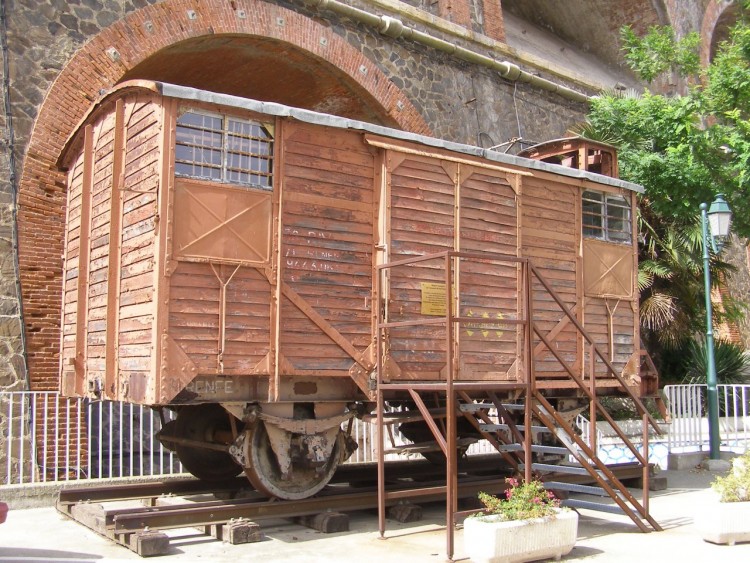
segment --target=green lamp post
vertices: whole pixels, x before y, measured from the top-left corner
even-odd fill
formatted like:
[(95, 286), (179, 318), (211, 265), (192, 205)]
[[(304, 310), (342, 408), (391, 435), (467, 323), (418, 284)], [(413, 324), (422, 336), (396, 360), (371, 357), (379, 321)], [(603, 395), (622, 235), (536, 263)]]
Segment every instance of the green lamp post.
[[(705, 295), (707, 324), (706, 342), (707, 356), (707, 392), (710, 459), (720, 459), (720, 444), (718, 402), (717, 379), (714, 352), (714, 344), (712, 318), (711, 291), (711, 282), (709, 264), (709, 252), (708, 248), (709, 242), (715, 253), (721, 252), (723, 245), (729, 234), (732, 217), (732, 213), (722, 194), (718, 194), (709, 209), (706, 203), (700, 203), (702, 232), (704, 242), (703, 249)], [(709, 223), (711, 236), (708, 231)]]

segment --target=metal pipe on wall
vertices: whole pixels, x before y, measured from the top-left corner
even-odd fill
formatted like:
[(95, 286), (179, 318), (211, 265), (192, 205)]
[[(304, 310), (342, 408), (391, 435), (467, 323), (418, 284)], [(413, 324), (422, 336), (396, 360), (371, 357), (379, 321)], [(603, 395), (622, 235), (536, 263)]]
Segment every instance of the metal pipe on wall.
[(343, 3), (337, 0), (302, 0), (306, 4), (317, 9), (330, 11), (374, 28), (381, 34), (396, 39), (403, 38), (454, 56), (462, 60), (491, 69), (499, 73), (501, 77), (510, 81), (526, 83), (543, 90), (557, 94), (566, 99), (578, 102), (587, 102), (592, 97), (568, 87), (549, 80), (523, 70), (517, 65), (508, 61), (499, 60), (476, 52), (416, 29), (405, 24), (399, 19), (386, 15), (376, 15), (361, 9)]

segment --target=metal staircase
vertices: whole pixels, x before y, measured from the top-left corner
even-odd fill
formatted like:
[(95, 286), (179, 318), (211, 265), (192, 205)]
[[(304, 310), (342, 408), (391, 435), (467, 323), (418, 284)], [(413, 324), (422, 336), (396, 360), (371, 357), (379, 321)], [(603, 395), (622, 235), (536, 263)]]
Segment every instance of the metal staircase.
[[(535, 396), (530, 409), (534, 422), (529, 426), (516, 424), (511, 413), (526, 413), (526, 403), (502, 403), (496, 400), (489, 402), (473, 402), (464, 393), (463, 400), (459, 405), (459, 411), (466, 419), (478, 421), (475, 428), (500, 452), (511, 457), (512, 463), (518, 472), (526, 475), (528, 466), (533, 477), (542, 481), (548, 490), (591, 496), (597, 500), (587, 500), (576, 498), (567, 498), (562, 501), (563, 506), (627, 515), (644, 532), (659, 531), (663, 528), (648, 513), (648, 477), (649, 467), (646, 459), (639, 459), (644, 473), (644, 502), (639, 502), (628, 489), (598, 457), (592, 448), (579, 434), (574, 427), (559, 414), (548, 400), (539, 394)], [(564, 475), (587, 476), (596, 486), (587, 485), (559, 480)], [(558, 463), (547, 463), (537, 460), (543, 456), (558, 457)], [(537, 443), (540, 436), (552, 437), (557, 444)], [(637, 460), (641, 455), (631, 442), (627, 441)], [(497, 422), (493, 422), (491, 413), (497, 412)], [(527, 447), (532, 461), (528, 463), (526, 453)]]
[[(385, 532), (385, 504), (396, 497), (385, 491), (384, 438), (388, 424), (384, 397), (405, 396), (416, 408), (434, 438), (433, 450), (445, 455), (447, 480), (445, 485), (447, 554), (453, 556), (453, 533), (457, 508), (457, 452), (460, 447), (457, 420), (467, 421), (473, 430), (471, 434), (487, 440), (506, 460), (511, 471), (523, 475), (525, 481), (537, 478), (543, 481), (548, 489), (593, 497), (598, 500), (565, 499), (564, 504), (571, 507), (621, 513), (627, 516), (645, 533), (662, 529), (648, 512), (649, 463), (628, 438), (599, 401), (601, 379), (605, 377), (607, 390), (617, 388), (632, 400), (643, 422), (644, 451), (648, 451), (648, 426), (662, 434), (660, 428), (631, 387), (609, 360), (609, 352), (603, 352), (572, 310), (528, 259), (447, 251), (433, 255), (407, 259), (377, 267), (381, 272), (378, 293), (383, 295), (385, 270), (426, 261), (444, 259), (445, 287), (452, 287), (452, 280), (460, 277), (461, 260), (479, 259), (513, 263), (518, 275), (518, 312), (501, 322), (518, 327), (515, 377), (487, 378), (462, 377), (461, 350), (457, 327), (468, 323), (474, 331), (499, 322), (462, 315), (452, 300), (460, 301), (460, 290), (454, 295), (447, 291), (443, 318), (390, 321), (385, 307), (380, 311), (377, 321), (377, 379), (373, 396), (376, 402), (379, 433), (378, 473), (379, 477), (379, 528), (382, 537)], [(642, 469), (643, 499), (640, 503), (597, 455), (596, 435), (587, 443), (547, 398), (548, 394), (559, 397), (574, 396), (587, 403), (590, 425), (595, 428), (599, 417), (610, 424)], [(437, 379), (405, 379), (389, 357), (390, 331), (422, 325), (445, 326), (445, 368)], [(582, 354), (580, 365), (572, 366), (555, 345), (555, 338), (562, 330), (576, 332)], [(543, 294), (547, 309), (556, 302), (561, 314), (559, 322), (551, 329), (536, 323), (534, 293)], [(562, 368), (550, 380), (538, 375), (535, 362), (541, 352)], [(434, 418), (421, 394), (440, 398), (434, 403), (445, 412)], [(559, 477), (565, 473), (585, 478), (586, 483), (567, 482)], [(546, 463), (549, 456), (571, 460), (560, 463)], [(541, 443), (540, 436), (548, 436), (551, 440)], [(410, 491), (410, 496), (418, 496), (421, 491)]]

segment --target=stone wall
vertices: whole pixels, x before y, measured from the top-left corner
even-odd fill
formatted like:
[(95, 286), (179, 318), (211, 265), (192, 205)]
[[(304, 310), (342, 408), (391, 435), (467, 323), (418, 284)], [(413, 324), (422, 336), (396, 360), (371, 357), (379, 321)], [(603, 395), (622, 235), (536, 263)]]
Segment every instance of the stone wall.
[[(273, 39), (307, 52), (311, 63), (329, 65), (335, 78), (365, 93), (379, 103), (386, 122), (453, 141), (491, 147), (517, 137), (536, 142), (558, 137), (585, 115), (586, 105), (520, 82), (508, 81), (497, 72), (404, 38), (395, 38), (325, 8), (325, 3), (299, 0), (5, 0), (10, 90), (0, 89), (0, 268), (0, 389), (57, 389), (61, 280), (62, 229), (64, 222), (64, 178), (54, 165), (61, 145), (94, 99), (163, 48), (199, 39), (205, 42), (225, 34)], [(594, 95), (596, 87), (557, 68), (553, 52), (548, 62), (535, 60), (501, 43), (505, 35), (502, 9), (512, 0), (459, 0), (352, 0), (344, 3), (373, 14), (389, 14), (420, 32), (484, 55), (518, 64), (523, 70)], [(695, 26), (707, 3), (646, 0), (630, 3), (605, 3), (609, 8), (602, 13), (599, 2), (581, 0), (570, 18), (555, 21), (558, 35), (578, 42), (588, 52), (600, 55), (607, 65), (618, 68), (616, 47), (619, 24), (636, 19), (641, 29), (665, 19), (664, 10), (683, 27)], [(3, 108), (8, 93), (16, 142), (12, 146)], [(18, 241), (15, 237), (14, 190), (18, 190)], [(8, 433), (8, 421), (0, 419), (0, 443)], [(11, 172), (10, 149), (16, 155), (15, 178)], [(17, 282), (20, 276), (23, 300), (21, 305)], [(550, 29), (550, 20), (538, 23)]]
[[(0, 47), (3, 51), (0, 61), (0, 390), (16, 391), (27, 388), (27, 372), (26, 368), (21, 307), (19, 297), (18, 272), (16, 266), (15, 196), (18, 169), (16, 165), (18, 151), (12, 135), (14, 123), (13, 119), (7, 115), (7, 96), (10, 76), (6, 76), (5, 68), (9, 65), (5, 17), (0, 22)], [(7, 427), (0, 422), (0, 428)], [(17, 152), (13, 154), (14, 144)], [(4, 12), (0, 11), (0, 15), (5, 16)]]
[[(397, 122), (401, 117), (405, 128), (420, 131), (424, 122), (434, 136), (489, 147), (518, 136), (537, 141), (560, 136), (570, 125), (582, 119), (586, 106), (524, 84), (512, 84), (493, 71), (404, 39), (394, 39), (333, 12), (308, 6), (302, 2), (263, 2), (259, 0), (163, 2), (99, 0), (41, 1), (10, 2), (8, 22), (12, 80), (10, 91), (16, 127), (16, 146), (20, 155), (19, 240), (29, 371), (34, 389), (54, 389), (57, 385), (62, 224), (64, 220), (64, 178), (55, 169), (55, 160), (62, 143), (101, 89), (109, 88), (134, 67), (169, 44), (224, 33), (268, 33), (308, 50), (312, 57), (325, 57), (341, 70), (342, 79), (357, 81), (374, 96), (385, 86), (380, 102)], [(486, 37), (479, 43), (451, 32), (450, 24), (441, 25), (437, 18), (408, 21), (409, 10), (388, 12), (421, 30), (484, 54), (493, 43)], [(383, 14), (383, 7), (397, 2), (354, 2), (360, 8)], [(404, 101), (397, 108), (384, 106), (396, 97)], [(418, 119), (404, 118), (414, 110)], [(556, 78), (540, 69), (536, 73)]]
[[(55, 163), (61, 146), (100, 91), (110, 88), (145, 60), (169, 46), (197, 39), (209, 41), (218, 36), (268, 37), (306, 52), (312, 65), (322, 62), (333, 69), (334, 78), (358, 88), (379, 103), (388, 122), (409, 130), (487, 147), (518, 136), (538, 141), (561, 135), (571, 124), (582, 119), (585, 107), (556, 95), (504, 80), (498, 73), (404, 39), (394, 39), (353, 20), (299, 0), (6, 0), (9, 88), (15, 139), (11, 148), (4, 119), (0, 125), (3, 143), (0, 149), (0, 389), (57, 389), (61, 283), (61, 265), (65, 180)], [(493, 40), (503, 38), (502, 12), (497, 1), (473, 0), (429, 3), (429, 11), (412, 18), (420, 2), (404, 4), (390, 0), (356, 0), (347, 4), (378, 14), (387, 13), (424, 32), (492, 57), (505, 58), (509, 50)], [(12, 421), (0, 418), (0, 448), (7, 445)], [(9, 151), (16, 149), (16, 181), (11, 184)], [(14, 240), (14, 186), (17, 190), (18, 216), (18, 241)], [(17, 459), (18, 443), (10, 453), (15, 472), (21, 468)], [(543, 67), (533, 72), (558, 79)], [(20, 277), (23, 299), (20, 303), (17, 282)], [(528, 70), (523, 60), (514, 60)], [(20, 273), (14, 269), (18, 257)]]

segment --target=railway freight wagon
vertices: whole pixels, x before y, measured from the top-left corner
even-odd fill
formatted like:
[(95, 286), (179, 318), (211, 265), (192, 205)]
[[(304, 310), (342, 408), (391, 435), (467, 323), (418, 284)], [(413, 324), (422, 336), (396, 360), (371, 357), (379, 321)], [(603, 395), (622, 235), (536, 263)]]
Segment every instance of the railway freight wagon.
[[(177, 418), (162, 430), (161, 439), (176, 451), (187, 470), (204, 479), (225, 479), (243, 471), (258, 489), (283, 498), (301, 498), (318, 492), (353, 449), (350, 419), (371, 413), (379, 384), (453, 381), (474, 384), (468, 390), (529, 382), (556, 400), (579, 396), (581, 379), (599, 394), (628, 388), (640, 394), (634, 215), (636, 186), (612, 177), (420, 136), (333, 116), (161, 83), (140, 81), (123, 83), (96, 102), (67, 143), (58, 163), (68, 173), (61, 353), (61, 389), (65, 395), (117, 400), (177, 410)], [(574, 156), (584, 163), (613, 162), (614, 155), (603, 148), (582, 143)], [(403, 387), (394, 386), (385, 400), (412, 409)], [(581, 327), (608, 359), (597, 361)]]

